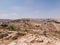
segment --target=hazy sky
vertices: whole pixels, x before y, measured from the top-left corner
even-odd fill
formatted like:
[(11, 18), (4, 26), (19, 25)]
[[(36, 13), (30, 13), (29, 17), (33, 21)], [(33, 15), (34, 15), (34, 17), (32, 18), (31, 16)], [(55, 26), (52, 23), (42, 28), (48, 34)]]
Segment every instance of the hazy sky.
[(60, 18), (60, 0), (0, 0), (0, 19), (12, 19), (25, 18)]

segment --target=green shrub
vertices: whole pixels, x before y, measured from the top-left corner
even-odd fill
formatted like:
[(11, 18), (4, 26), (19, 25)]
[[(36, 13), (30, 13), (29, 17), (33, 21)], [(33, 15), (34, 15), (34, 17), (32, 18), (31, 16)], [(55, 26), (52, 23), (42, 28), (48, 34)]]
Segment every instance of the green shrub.
[(14, 26), (9, 26), (9, 30), (11, 31), (15, 31), (16, 30)]

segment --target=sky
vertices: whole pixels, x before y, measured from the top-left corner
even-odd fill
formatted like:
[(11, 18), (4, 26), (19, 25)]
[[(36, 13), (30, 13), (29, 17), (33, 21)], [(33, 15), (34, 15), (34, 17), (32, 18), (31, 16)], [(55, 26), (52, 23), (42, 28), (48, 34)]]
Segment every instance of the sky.
[(0, 19), (14, 19), (27, 18), (60, 18), (60, 0), (0, 0)]

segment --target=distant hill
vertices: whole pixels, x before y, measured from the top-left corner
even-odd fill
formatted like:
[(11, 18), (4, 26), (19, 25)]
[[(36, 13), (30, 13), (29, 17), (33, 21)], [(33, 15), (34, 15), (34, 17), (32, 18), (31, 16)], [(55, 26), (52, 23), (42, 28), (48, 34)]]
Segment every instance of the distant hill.
[(0, 22), (8, 22), (12, 20), (9, 19), (0, 19)]

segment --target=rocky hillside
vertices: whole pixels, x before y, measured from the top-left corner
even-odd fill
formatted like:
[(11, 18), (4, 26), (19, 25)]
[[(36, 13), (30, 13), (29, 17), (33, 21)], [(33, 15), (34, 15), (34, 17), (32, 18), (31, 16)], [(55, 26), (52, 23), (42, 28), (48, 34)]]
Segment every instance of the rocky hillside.
[(4, 21), (0, 21), (1, 22), (0, 25), (0, 45), (4, 45), (2, 44), (7, 45), (60, 45), (60, 21), (56, 19), (18, 19), (16, 20), (10, 20)]

